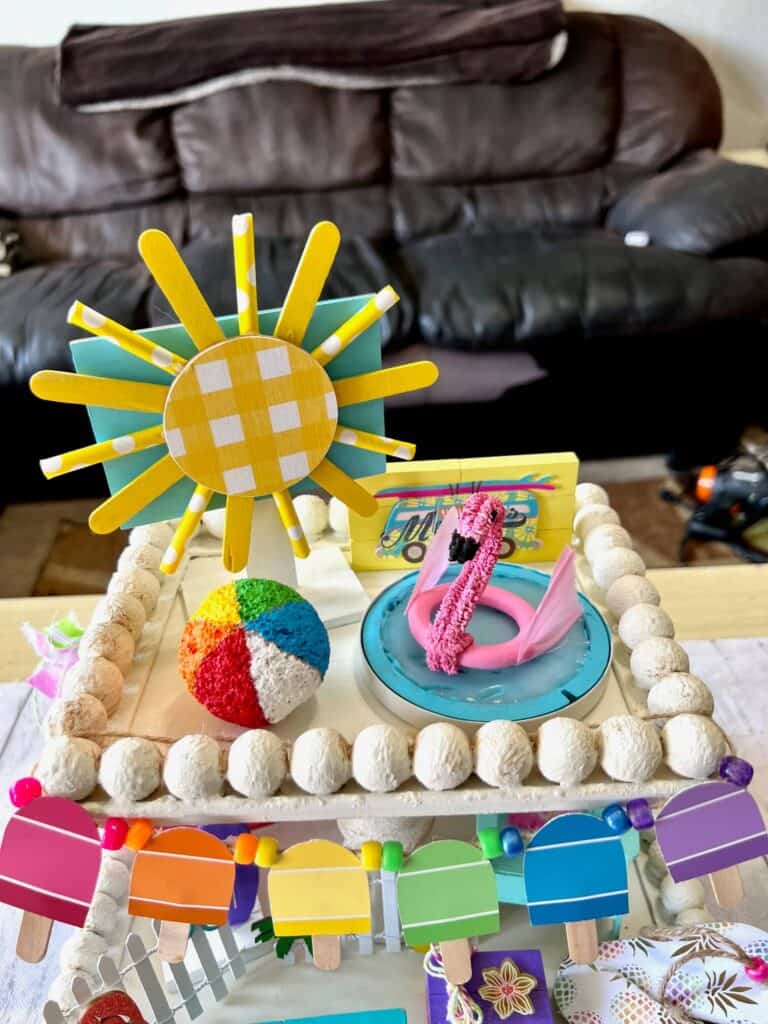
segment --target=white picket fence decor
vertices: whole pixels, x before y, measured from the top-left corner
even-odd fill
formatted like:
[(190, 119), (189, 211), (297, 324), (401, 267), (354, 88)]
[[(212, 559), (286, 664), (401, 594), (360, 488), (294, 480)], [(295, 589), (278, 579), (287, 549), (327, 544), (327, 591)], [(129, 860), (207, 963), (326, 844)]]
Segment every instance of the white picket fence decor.
[[(49, 1000), (42, 1009), (45, 1024), (74, 1024), (91, 1001), (103, 992), (122, 990), (150, 1009), (150, 1016), (141, 1008), (150, 1024), (175, 1024), (181, 1011), (183, 1021), (199, 1018), (205, 1012), (199, 995), (208, 990), (216, 1003), (228, 996), (227, 973), (234, 982), (246, 973), (246, 962), (231, 928), (226, 926), (212, 931), (196, 928), (191, 932), (190, 941), (202, 971), (193, 967), (194, 979), (186, 963), (167, 964), (179, 996), (172, 1002), (151, 958), (157, 951), (157, 942), (148, 949), (139, 935), (130, 932), (125, 943), (125, 963), (121, 968), (108, 956), (99, 957), (96, 971), (101, 985), (93, 991), (83, 976), (74, 978), (72, 992), (76, 1005), (65, 1011), (56, 1001)], [(396, 873), (382, 871), (369, 874), (372, 911), (372, 933), (350, 937), (345, 946), (352, 944), (360, 955), (373, 955), (375, 944), (383, 945), (387, 952), (399, 952), (402, 948), (402, 936), (396, 898)], [(218, 936), (224, 955), (217, 953), (211, 944), (212, 936)], [(292, 950), (283, 962), (288, 966), (298, 959)], [(159, 932), (160, 921), (154, 923), (155, 936)]]

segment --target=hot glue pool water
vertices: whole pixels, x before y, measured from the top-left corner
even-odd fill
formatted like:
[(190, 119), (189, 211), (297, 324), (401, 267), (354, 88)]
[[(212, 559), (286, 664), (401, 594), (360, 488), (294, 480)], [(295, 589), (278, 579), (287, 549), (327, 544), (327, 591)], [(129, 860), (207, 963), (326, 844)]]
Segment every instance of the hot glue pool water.
[[(416, 572), (402, 579), (382, 593), (365, 617), (362, 637), (365, 656), (376, 675), (399, 696), (431, 711), (478, 720), (503, 717), (502, 708), (528, 706), (531, 715), (540, 713), (542, 699), (553, 708), (567, 706), (580, 698), (602, 679), (610, 659), (609, 632), (602, 618), (588, 600), (579, 595), (585, 614), (553, 649), (526, 663), (496, 670), (462, 669), (456, 677), (434, 673), (427, 668), (424, 650), (411, 635), (405, 611), (416, 577)], [(526, 567), (502, 564), (493, 572), (492, 585), (520, 595), (535, 608), (541, 601), (549, 581), (548, 575)], [(478, 644), (496, 644), (511, 640), (519, 631), (514, 620), (494, 609), (478, 604), (468, 628)], [(458, 575), (461, 567), (453, 566), (442, 576), (442, 582), (449, 582)]]

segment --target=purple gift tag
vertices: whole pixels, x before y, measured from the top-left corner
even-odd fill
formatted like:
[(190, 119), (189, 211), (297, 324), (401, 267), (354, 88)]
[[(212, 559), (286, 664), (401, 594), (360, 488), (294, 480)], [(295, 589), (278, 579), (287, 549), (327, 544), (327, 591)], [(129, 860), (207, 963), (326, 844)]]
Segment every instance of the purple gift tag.
[[(517, 951), (488, 951), (475, 953), (472, 958), (472, 976), (464, 988), (483, 1011), (484, 1024), (554, 1024), (541, 955), (538, 950)], [(525, 1017), (517, 1012), (505, 1018), (500, 1017), (494, 1008), (494, 1004), (479, 995), (479, 989), (488, 984), (488, 980), (482, 975), (484, 970), (500, 968), (505, 958), (513, 961), (520, 973), (534, 976), (537, 980), (537, 986), (527, 994), (534, 1007), (534, 1013)], [(429, 1024), (446, 1024), (448, 996), (444, 980), (427, 975), (427, 1004)]]

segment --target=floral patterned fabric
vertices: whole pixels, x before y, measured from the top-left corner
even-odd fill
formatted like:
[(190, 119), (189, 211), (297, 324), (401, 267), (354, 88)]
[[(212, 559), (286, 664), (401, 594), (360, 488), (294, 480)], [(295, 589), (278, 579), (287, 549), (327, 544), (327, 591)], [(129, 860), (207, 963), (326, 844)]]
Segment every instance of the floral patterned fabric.
[[(733, 958), (735, 943), (747, 956), (768, 959), (768, 933), (747, 925), (716, 922), (704, 926), (653, 930), (646, 936), (602, 943), (595, 964), (578, 965), (566, 960), (561, 967), (553, 989), (553, 996), (568, 1024), (677, 1024), (681, 1021), (710, 1022), (714, 1024), (768, 1024), (768, 984), (755, 982), (746, 975), (744, 962)], [(661, 990), (667, 978), (664, 999)]]

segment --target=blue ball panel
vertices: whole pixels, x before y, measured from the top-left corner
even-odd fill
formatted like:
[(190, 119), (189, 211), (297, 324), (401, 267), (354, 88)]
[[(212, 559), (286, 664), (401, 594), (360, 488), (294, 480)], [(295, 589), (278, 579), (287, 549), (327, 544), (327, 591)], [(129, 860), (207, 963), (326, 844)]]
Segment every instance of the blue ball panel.
[(265, 640), (273, 643), (281, 649), (314, 667), (324, 676), (328, 667), (330, 655), (330, 646), (327, 632), (315, 609), (306, 601), (289, 603), (247, 622), (245, 627), (249, 631), (255, 631)]

